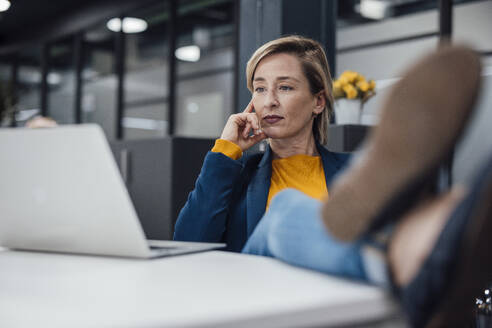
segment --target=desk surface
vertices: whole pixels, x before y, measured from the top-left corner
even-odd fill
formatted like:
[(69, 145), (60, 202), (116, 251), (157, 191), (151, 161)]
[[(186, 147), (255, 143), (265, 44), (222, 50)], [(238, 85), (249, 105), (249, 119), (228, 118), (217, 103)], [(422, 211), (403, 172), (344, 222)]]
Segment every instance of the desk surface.
[(237, 327), (266, 326), (270, 327), (335, 326), (380, 320), (395, 314), (397, 310), (390, 297), (380, 289), (289, 266), (274, 259), (216, 251), (183, 256), (150, 260), (140, 260), (28, 252), (0, 251), (0, 327), (9, 327), (208, 327), (232, 326)]

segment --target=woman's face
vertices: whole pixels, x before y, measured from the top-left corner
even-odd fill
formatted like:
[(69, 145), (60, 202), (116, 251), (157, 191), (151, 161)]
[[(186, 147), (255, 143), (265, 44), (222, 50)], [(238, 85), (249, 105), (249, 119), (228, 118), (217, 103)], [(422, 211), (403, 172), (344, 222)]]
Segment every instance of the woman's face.
[(323, 94), (313, 95), (310, 90), (309, 83), (302, 70), (300, 61), (293, 55), (282, 53), (269, 56), (261, 60), (256, 69), (253, 80), (253, 105), (262, 129), (268, 137), (273, 139), (300, 138), (309, 138), (312, 134), (313, 114), (321, 113), (325, 105), (325, 99)]

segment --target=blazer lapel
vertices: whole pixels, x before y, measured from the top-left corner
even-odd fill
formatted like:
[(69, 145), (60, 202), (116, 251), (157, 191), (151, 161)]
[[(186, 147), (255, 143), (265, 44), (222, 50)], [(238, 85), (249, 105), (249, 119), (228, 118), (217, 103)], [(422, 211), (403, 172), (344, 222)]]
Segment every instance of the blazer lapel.
[(333, 154), (324, 147), (321, 144), (317, 143), (317, 149), (321, 156), (324, 170), (327, 188), (329, 188), (334, 178), (339, 171), (342, 165)]
[(251, 235), (257, 224), (265, 212), (269, 189), (270, 188), (271, 178), (272, 153), (270, 147), (267, 147), (267, 149), (258, 165), (257, 169), (254, 174), (248, 186), (246, 198), (247, 198), (247, 207), (246, 211), (247, 217), (247, 237)]

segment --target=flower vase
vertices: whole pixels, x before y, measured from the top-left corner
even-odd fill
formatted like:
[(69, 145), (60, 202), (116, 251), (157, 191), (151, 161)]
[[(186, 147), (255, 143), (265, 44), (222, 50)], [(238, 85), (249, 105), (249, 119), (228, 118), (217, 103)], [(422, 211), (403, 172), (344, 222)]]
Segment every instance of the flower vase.
[(360, 124), (362, 107), (362, 103), (359, 99), (355, 100), (342, 98), (335, 101), (335, 115), (336, 123), (340, 125), (347, 124)]

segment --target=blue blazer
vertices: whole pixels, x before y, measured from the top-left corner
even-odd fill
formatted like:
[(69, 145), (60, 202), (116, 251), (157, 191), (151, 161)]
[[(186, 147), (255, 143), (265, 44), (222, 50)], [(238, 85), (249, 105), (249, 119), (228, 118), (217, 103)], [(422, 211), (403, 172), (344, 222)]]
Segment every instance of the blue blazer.
[[(240, 252), (265, 212), (272, 174), (272, 152), (269, 146), (265, 153), (245, 154), (238, 160), (234, 160), (220, 153), (208, 152), (205, 159), (194, 189), (189, 195), (187, 202), (180, 212), (175, 227), (174, 239), (184, 241), (215, 242), (226, 242), (227, 250)], [(327, 187), (329, 186), (334, 177), (347, 162), (349, 155), (331, 152), (317, 143), (318, 151), (321, 155)]]

